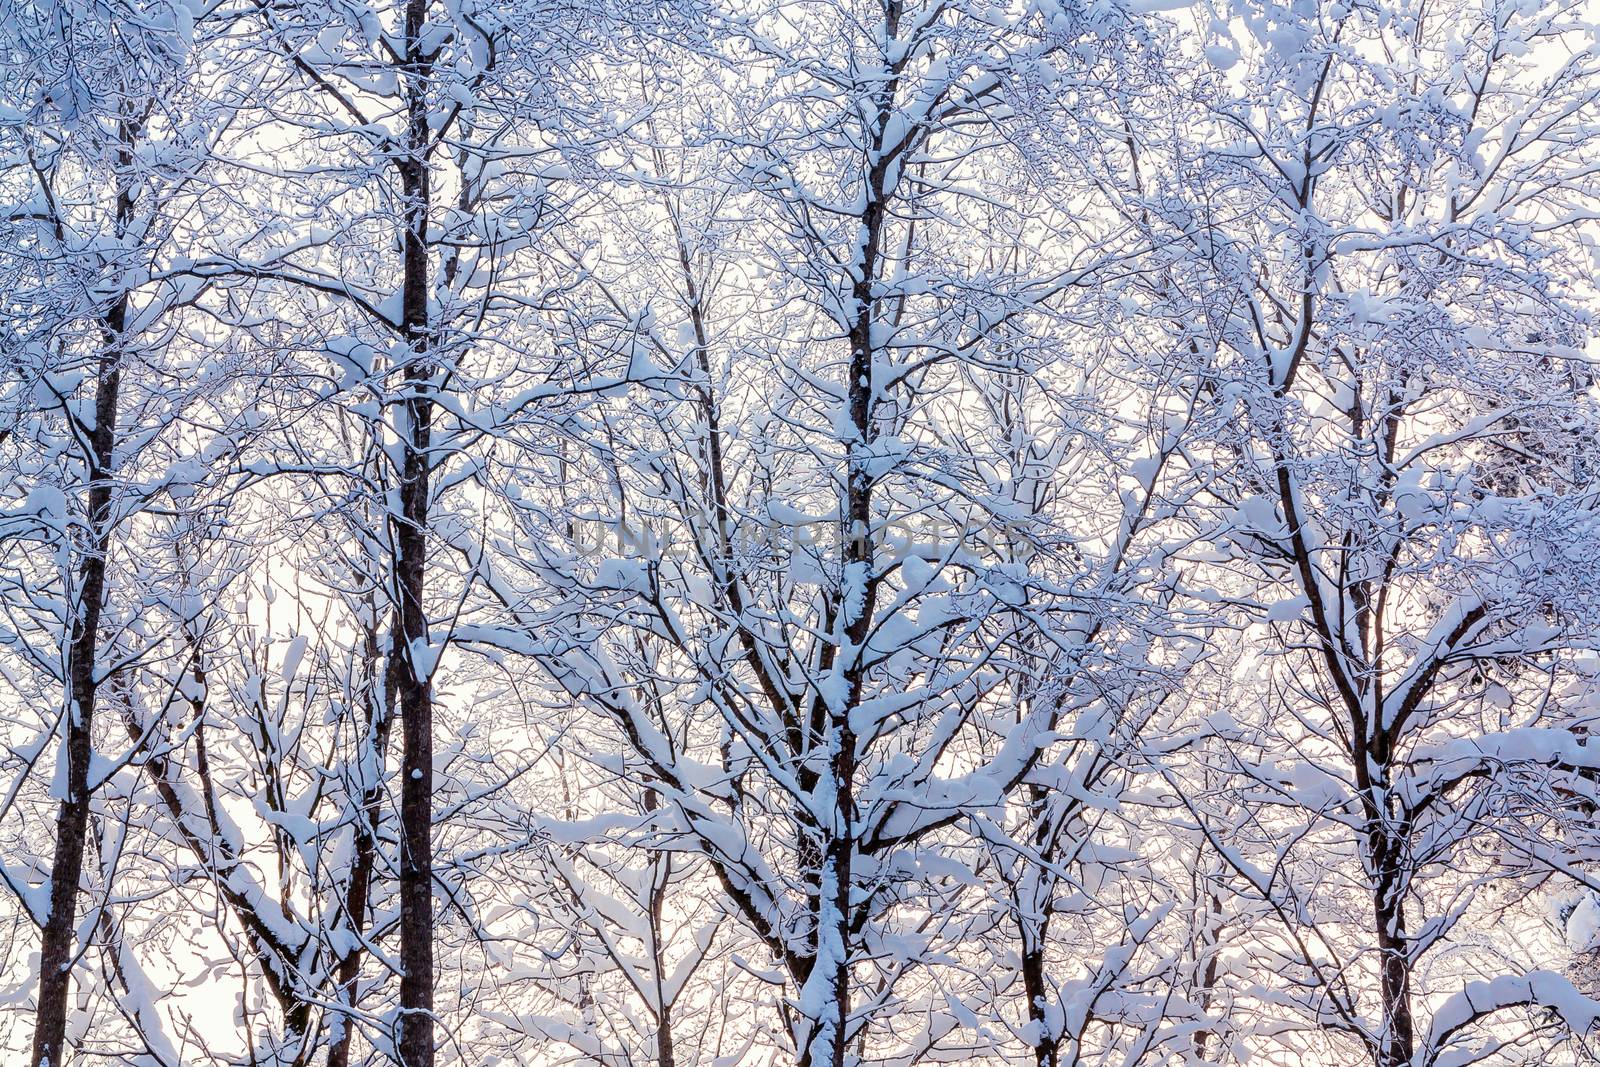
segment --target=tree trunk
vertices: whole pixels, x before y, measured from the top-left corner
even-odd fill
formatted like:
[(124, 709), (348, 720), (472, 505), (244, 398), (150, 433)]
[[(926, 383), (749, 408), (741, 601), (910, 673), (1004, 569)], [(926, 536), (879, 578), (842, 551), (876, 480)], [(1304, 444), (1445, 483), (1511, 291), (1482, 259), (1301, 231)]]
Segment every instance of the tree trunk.
[(402, 725), (401, 852), (400, 862), (401, 974), (398, 1052), (402, 1067), (434, 1067), (434, 1017), (431, 799), (433, 791), (431, 663), (418, 663), (417, 654), (429, 646), (424, 598), (429, 512), (434, 363), (429, 294), (427, 231), (431, 186), (426, 155), (430, 141), (427, 92), (431, 55), (422, 51), (426, 0), (407, 0), (406, 29), (408, 75), (406, 155), (397, 161), (405, 203), (403, 246), (402, 329), (408, 348), (405, 382), (403, 448), (400, 494), (401, 513), (395, 522), (396, 560), (394, 581), (401, 626), (394, 638), (401, 668), (396, 679)]
[(847, 729), (838, 729), (836, 724), (831, 729), (837, 739), (834, 752), (830, 754), (830, 767), (836, 786), (834, 793), (835, 817), (846, 824), (829, 833), (824, 857), (817, 936), (818, 954), (815, 965), (825, 968), (823, 975), (813, 975), (827, 982), (826, 1002), (814, 1005), (806, 1042), (800, 1052), (799, 1067), (844, 1067), (849, 1036), (847, 1028), (851, 995), (849, 942), (850, 932), (850, 891), (854, 845), (850, 828), (853, 813), (854, 735)]
[[(339, 963), (338, 974), (339, 1000), (351, 1013), (340, 1021), (336, 1036), (330, 1048), (327, 1067), (348, 1067), (353, 1034), (351, 1022), (357, 1002), (358, 984), (364, 950), (358, 938), (364, 931), (376, 858), (379, 809), (383, 794), (383, 771), (387, 756), (398, 665), (394, 657), (387, 659), (382, 687), (374, 683), (365, 743), (369, 749), (371, 778), (365, 782), (355, 823), (355, 856), (344, 904), (347, 922), (356, 939)], [(369, 664), (375, 663), (379, 654), (375, 629), (369, 632), (367, 654)]]
[(672, 1034), (671, 1006), (663, 1003), (659, 1013), (656, 1037), (657, 1059), (657, 1067), (675, 1067), (676, 1063)]
[[(1197, 959), (1204, 958), (1204, 964), (1197, 981), (1196, 1002), (1203, 1013), (1209, 1013), (1215, 998), (1219, 975), (1219, 944), (1222, 925), (1222, 900), (1214, 890), (1207, 894), (1205, 917), (1196, 947)], [(1194, 1037), (1195, 1057), (1203, 1062), (1209, 1062), (1214, 1045), (1220, 1047), (1221, 1035), (1216, 1029), (1204, 1029)]]
[(1403, 897), (1398, 887), (1398, 860), (1392, 842), (1384, 842), (1384, 851), (1374, 853), (1378, 879), (1373, 901), (1381, 968), (1382, 1028), (1379, 1067), (1404, 1067), (1411, 1063), (1415, 1049), (1415, 1022), (1412, 1009), (1410, 964)]
[[(873, 619), (876, 584), (872, 530), (873, 479), (866, 456), (874, 438), (874, 360), (875, 282), (886, 215), (884, 187), (886, 166), (881, 156), (893, 93), (892, 85), (880, 94), (875, 152), (867, 177), (871, 193), (861, 217), (860, 273), (851, 286), (856, 312), (849, 332), (850, 358), (846, 391), (854, 434), (848, 446), (839, 617), (843, 623), (843, 662), (844, 700), (828, 709), (826, 723), (830, 782), (829, 824), (823, 826), (822, 872), (817, 912), (817, 966), (827, 967), (828, 1003), (814, 1006), (808, 1038), (800, 1058), (800, 1067), (845, 1067), (851, 992), (850, 940), (854, 905), (851, 900), (856, 816), (854, 793), (857, 737), (850, 723), (850, 711), (861, 701), (864, 649)], [(888, 11), (890, 38), (898, 25), (898, 4)]]
[(1037, 1067), (1057, 1067), (1058, 1040), (1047, 1024), (1047, 1008), (1049, 1001), (1049, 989), (1045, 977), (1045, 957), (1042, 936), (1036, 933), (1032, 936), (1025, 935), (1026, 948), (1022, 956), (1022, 968), (1025, 990), (1028, 1000), (1029, 1019), (1035, 1029), (1033, 1057)]
[(71, 979), (77, 901), (90, 806), (90, 772), (93, 718), (97, 692), (96, 666), (110, 537), (111, 472), (120, 379), (120, 353), (127, 306), (124, 297), (105, 315), (105, 348), (98, 361), (94, 425), (90, 433), (89, 516), (92, 541), (79, 566), (79, 590), (69, 641), (64, 712), (67, 779), (56, 822), (56, 846), (50, 874), (50, 909), (42, 934), (36, 1022), (31, 1064), (35, 1067), (60, 1067), (64, 1062), (65, 1023)]
[[(672, 1031), (672, 1004), (666, 996), (663, 979), (667, 966), (663, 953), (663, 922), (666, 902), (672, 879), (672, 853), (663, 851), (652, 858), (650, 890), (648, 900), (648, 924), (652, 971), (656, 996), (656, 1025), (655, 1042), (658, 1067), (677, 1067)], [(660, 798), (654, 789), (646, 789), (644, 797), (644, 807), (647, 812), (657, 811)]]
[(1041, 786), (1029, 785), (1028, 790), (1028, 807), (1032, 830), (1032, 843), (1041, 858), (1040, 866), (1030, 878), (1025, 866), (1023, 875), (1028, 891), (1026, 898), (1019, 889), (1017, 921), (1021, 943), (1021, 966), (1028, 1006), (1028, 1016), (1035, 1029), (1033, 1052), (1036, 1067), (1056, 1067), (1060, 1041), (1049, 1023), (1051, 992), (1046, 970), (1046, 946), (1052, 909), (1052, 893), (1041, 881), (1049, 877), (1045, 861), (1054, 862), (1050, 831), (1049, 794)]

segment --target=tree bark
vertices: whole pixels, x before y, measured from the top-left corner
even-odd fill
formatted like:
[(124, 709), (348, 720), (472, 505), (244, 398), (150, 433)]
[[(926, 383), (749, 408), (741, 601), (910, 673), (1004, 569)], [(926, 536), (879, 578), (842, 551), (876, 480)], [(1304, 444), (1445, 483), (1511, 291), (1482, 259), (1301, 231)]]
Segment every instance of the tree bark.
[(1049, 1028), (1046, 1011), (1050, 995), (1046, 976), (1044, 947), (1040, 931), (1027, 938), (1021, 961), (1025, 992), (1028, 1000), (1029, 1021), (1034, 1025), (1036, 1035), (1033, 1045), (1033, 1057), (1037, 1067), (1056, 1067), (1058, 1056), (1058, 1040)]
[[(823, 825), (822, 873), (817, 912), (816, 962), (828, 967), (829, 999), (820, 1017), (810, 1020), (810, 1032), (800, 1057), (800, 1067), (844, 1067), (850, 1035), (848, 1029), (852, 988), (850, 943), (855, 907), (851, 894), (857, 818), (854, 790), (858, 739), (849, 714), (861, 701), (865, 669), (864, 650), (873, 622), (877, 578), (874, 574), (873, 497), (875, 482), (867, 460), (875, 434), (876, 385), (874, 378), (878, 300), (877, 281), (892, 185), (888, 176), (894, 162), (886, 155), (885, 139), (895, 101), (899, 70), (894, 75), (874, 91), (875, 114), (865, 179), (867, 196), (860, 220), (859, 274), (850, 280), (854, 313), (848, 332), (850, 354), (846, 392), (853, 435), (847, 449), (841, 586), (837, 617), (842, 621), (844, 699), (827, 711), (826, 724), (831, 795), (828, 814), (832, 825)], [(897, 38), (901, 11), (899, 0), (890, 0), (884, 11), (885, 40)]]
[[(337, 977), (340, 1002), (352, 1011), (339, 1021), (338, 1033), (329, 1049), (328, 1067), (348, 1067), (353, 1035), (351, 1021), (358, 999), (358, 984), (364, 950), (358, 937), (364, 932), (377, 851), (377, 835), (380, 819), (379, 806), (383, 793), (383, 771), (387, 757), (398, 662), (391, 656), (386, 659), (384, 677), (381, 686), (373, 678), (365, 743), (369, 748), (371, 778), (365, 783), (354, 825), (355, 855), (344, 904), (347, 922), (356, 939), (339, 963)], [(366, 653), (369, 664), (374, 664), (379, 656), (375, 625), (368, 635)]]
[[(63, 1067), (65, 1026), (77, 916), (76, 909), (90, 807), (90, 766), (93, 747), (92, 730), (98, 683), (96, 676), (101, 615), (104, 603), (107, 557), (111, 542), (111, 473), (120, 381), (120, 352), (128, 302), (123, 296), (104, 317), (105, 347), (98, 361), (94, 424), (88, 436), (90, 447), (88, 509), (91, 542), (79, 566), (79, 590), (69, 641), (64, 709), (67, 778), (56, 821), (56, 846), (51, 868), (49, 913), (42, 934), (32, 1067)], [(123, 199), (119, 213), (131, 206)]]
[(407, 127), (404, 154), (397, 162), (404, 200), (402, 312), (401, 328), (409, 350), (404, 379), (400, 513), (394, 523), (397, 554), (394, 579), (400, 627), (394, 638), (400, 666), (396, 680), (402, 724), (402, 758), (400, 879), (401, 963), (398, 1052), (402, 1067), (434, 1067), (434, 1014), (431, 799), (433, 790), (431, 663), (418, 663), (417, 654), (428, 648), (428, 628), (424, 602), (430, 496), (432, 399), (435, 371), (429, 293), (427, 229), (430, 203), (428, 93), (432, 54), (422, 51), (426, 0), (408, 0), (406, 7)]
[[(1022, 943), (1021, 965), (1029, 1019), (1035, 1028), (1033, 1051), (1036, 1067), (1057, 1067), (1060, 1041), (1049, 1024), (1049, 1007), (1052, 997), (1046, 966), (1046, 947), (1052, 910), (1052, 894), (1040, 891), (1038, 879), (1048, 876), (1042, 868), (1027, 880), (1032, 901), (1019, 895), (1018, 925)], [(1054, 861), (1050, 838), (1048, 795), (1041, 786), (1029, 786), (1029, 809), (1033, 827), (1033, 844), (1043, 858)], [(1033, 908), (1037, 904), (1038, 918), (1034, 917)]]
[(1403, 896), (1398, 886), (1399, 860), (1395, 842), (1374, 829), (1369, 836), (1374, 853), (1374, 866), (1377, 877), (1374, 894), (1374, 912), (1381, 973), (1382, 1028), (1378, 1067), (1405, 1067), (1411, 1063), (1415, 1050), (1415, 1021), (1412, 1008), (1411, 971)]

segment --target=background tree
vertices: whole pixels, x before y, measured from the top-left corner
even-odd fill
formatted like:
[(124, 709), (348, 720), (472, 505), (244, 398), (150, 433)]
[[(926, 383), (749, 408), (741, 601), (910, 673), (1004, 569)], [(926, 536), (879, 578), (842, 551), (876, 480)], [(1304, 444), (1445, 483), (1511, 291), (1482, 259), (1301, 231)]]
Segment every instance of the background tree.
[[(989, 167), (998, 133), (984, 109), (1005, 109), (1010, 80), (1036, 76), (1034, 63), (1113, 29), (1068, 21), (999, 29), (999, 14), (971, 7), (763, 10), (729, 38), (732, 58), (774, 74), (730, 101), (750, 121), (731, 138), (737, 172), (707, 181), (691, 209), (674, 191), (656, 211), (661, 282), (645, 296), (601, 260), (581, 262), (597, 289), (583, 338), (610, 367), (587, 378), (631, 397), (587, 414), (571, 465), (594, 479), (587, 496), (550, 517), (533, 502), (518, 509), (530, 533), (498, 567), (497, 594), (523, 618), (522, 632), (482, 635), (536, 655), (567, 690), (610, 716), (660, 802), (707, 861), (788, 985), (787, 1039), (801, 1063), (841, 1063), (854, 1055), (917, 1059), (972, 1017), (959, 998), (918, 974), (969, 932), (958, 916), (972, 880), (947, 854), (955, 823), (1006, 798), (1053, 740), (1060, 701), (1019, 699), (1020, 722), (997, 719), (1006, 667), (1024, 655), (1026, 633), (1061, 647), (1057, 670), (1096, 653), (1095, 633), (1057, 619), (1084, 604), (1065, 576), (1032, 573), (1001, 540), (1039, 541), (1020, 503), (992, 490), (998, 470), (975, 445), (959, 408), (974, 379), (1035, 370), (1013, 342), (1044, 323), (1117, 252), (1063, 214), (1037, 213)], [(560, 536), (575, 511), (628, 543), (597, 566), (539, 546)], [(737, 236), (718, 216), (758, 222), (755, 238)], [(530, 561), (548, 593), (513, 575)], [(1012, 254), (1031, 239), (1048, 246), (1038, 257)], [(975, 231), (996, 234), (1001, 244), (971, 244)], [(1030, 677), (1046, 659), (1016, 666)], [(1054, 74), (1064, 94), (1079, 83)]]
[[(0, 218), (7, 314), (4, 328), (5, 424), (0, 433), (8, 473), (3, 534), (7, 620), (2, 641), (16, 695), (41, 718), (36, 729), (13, 720), (5, 811), (15, 821), (38, 804), (36, 768), (57, 765), (48, 793), (57, 806), (51, 846), (17, 823), (4, 878), (40, 931), (32, 1062), (59, 1065), (67, 1053), (68, 1001), (76, 965), (94, 938), (110, 931), (117, 855), (102, 852), (126, 841), (109, 827), (124, 819), (103, 811), (107, 825), (96, 824), (95, 795), (131, 756), (106, 745), (95, 714), (107, 685), (127, 685), (134, 665), (164, 653), (168, 635), (144, 628), (146, 609), (174, 592), (159, 569), (142, 565), (142, 554), (181, 534), (174, 521), (207, 473), (201, 461), (226, 452), (231, 420), (218, 409), (227, 358), (198, 375), (188, 334), (200, 328), (204, 284), (182, 276), (183, 259), (215, 236), (190, 230), (189, 220), (215, 193), (207, 161), (229, 115), (196, 80), (196, 56), (211, 36), (228, 31), (228, 16), (175, 5), (10, 5), (3, 18), (5, 202)], [(90, 911), (79, 910), (90, 846), (99, 847)]]
[[(1567, 987), (1519, 978), (1521, 998), (1465, 998), (1483, 1006), (1458, 1018), (1452, 999), (1429, 1021), (1425, 1006), (1473, 979), (1499, 980), (1509, 962), (1456, 937), (1461, 923), (1494, 898), (1493, 881), (1567, 860), (1527, 838), (1509, 816), (1524, 766), (1559, 771), (1587, 766), (1588, 678), (1570, 655), (1592, 641), (1585, 544), (1592, 522), (1593, 420), (1582, 275), (1595, 149), (1589, 126), (1597, 98), (1592, 53), (1567, 47), (1587, 32), (1573, 7), (1466, 4), (1390, 13), (1346, 8), (1241, 7), (1236, 41), (1219, 22), (1206, 56), (1223, 66), (1242, 60), (1245, 74), (1201, 83), (1196, 114), (1169, 151), (1129, 125), (1151, 185), (1136, 211), (1173, 252), (1149, 280), (1151, 299), (1184, 303), (1188, 343), (1214, 363), (1214, 399), (1236, 430), (1215, 436), (1215, 565), (1234, 577), (1216, 583), (1258, 650), (1241, 661), (1250, 700), (1232, 709), (1219, 769), (1237, 782), (1213, 843), (1278, 932), (1250, 947), (1271, 979), (1260, 1010), (1275, 1016), (1293, 1004), (1306, 1036), (1279, 1039), (1290, 1049), (1342, 1034), (1336, 1057), (1362, 1056), (1383, 1067), (1523, 1055), (1561, 1027)], [(1520, 1004), (1554, 1011), (1525, 1029), (1500, 1017), (1469, 1043), (1467, 1025)]]

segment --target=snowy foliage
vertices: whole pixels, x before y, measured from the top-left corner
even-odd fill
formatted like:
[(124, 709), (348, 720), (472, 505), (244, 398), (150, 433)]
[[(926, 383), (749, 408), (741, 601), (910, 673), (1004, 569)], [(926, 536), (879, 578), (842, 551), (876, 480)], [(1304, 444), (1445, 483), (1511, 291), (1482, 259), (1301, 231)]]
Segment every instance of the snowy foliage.
[(41, 1067), (436, 1067), (1030, 1064), (1040, 1067), (1582, 1065), (1600, 1057), (1600, 398), (1592, 342), (1600, 251), (1600, 23), (1585, 1), (1127, 0), (0, 0), (0, 1057)]

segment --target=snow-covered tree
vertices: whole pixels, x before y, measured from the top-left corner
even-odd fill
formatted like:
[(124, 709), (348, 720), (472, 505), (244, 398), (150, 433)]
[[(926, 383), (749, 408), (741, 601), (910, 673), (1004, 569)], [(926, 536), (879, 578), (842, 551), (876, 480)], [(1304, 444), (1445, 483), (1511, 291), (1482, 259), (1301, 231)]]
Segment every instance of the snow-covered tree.
[(1598, 782), (1600, 393), (1591, 367), (1600, 162), (1600, 49), (1586, 0), (682, 0), (596, 5), (567, 0), (0, 0), (0, 896), (0, 1053), (19, 1062), (298, 1067), (892, 1065), (1452, 1067), (1590, 1062), (1600, 1010)]
[[(1013, 98), (1034, 92), (1088, 98), (1121, 74), (1117, 36), (1138, 29), (1117, 13), (1046, 12), (1017, 21), (981, 5), (780, 5), (748, 12), (722, 28), (720, 70), (743, 74), (724, 97), (674, 109), (675, 140), (647, 121), (631, 207), (642, 238), (573, 262), (587, 276), (581, 383), (617, 396), (575, 416), (566, 483), (587, 473), (587, 489), (512, 505), (528, 533), (495, 564), (494, 589), (514, 617), (480, 638), (535, 656), (565, 690), (606, 715), (666, 821), (703, 856), (773, 966), (760, 971), (782, 993), (783, 1042), (802, 1065), (971, 1054), (1001, 1039), (972, 1012), (985, 994), (947, 987), (946, 962), (985, 927), (987, 909), (966, 914), (976, 879), (957, 846), (968, 819), (1008, 799), (1058, 738), (1069, 679), (1125, 639), (1101, 640), (1151, 606), (1124, 611), (1157, 576), (1129, 565), (1165, 455), (1176, 439), (1162, 414), (1151, 412), (1154, 437), (1084, 454), (1081, 507), (1105, 522), (1077, 536), (1049, 525), (1075, 517), (1070, 507), (1042, 517), (1029, 496), (1039, 482), (1069, 482), (1062, 455), (1080, 435), (1063, 427), (1056, 445), (1018, 439), (993, 446), (966, 413), (992, 389), (1048, 372), (1071, 386), (1098, 276), (1127, 253), (1120, 219), (1080, 219), (1026, 177), (1028, 157), (1004, 149)], [(604, 532), (605, 551), (585, 554), (573, 526)], [(686, 165), (660, 147), (705, 145)], [(1027, 469), (1010, 469), (1006, 447), (1022, 448)]]
[(1130, 123), (1130, 145), (1149, 179), (1129, 208), (1164, 249), (1144, 276), (1145, 299), (1183, 309), (1184, 342), (1212, 365), (1212, 552), (1187, 579), (1240, 622), (1245, 651), (1210, 753), (1235, 786), (1213, 794), (1212, 832), (1247, 911), (1251, 1013), (1275, 1022), (1271, 1044), (1292, 1054), (1382, 1065), (1515, 1061), (1590, 1025), (1582, 999), (1551, 978), (1525, 979), (1526, 953), (1477, 934), (1507, 877), (1573, 870), (1571, 850), (1548, 841), (1569, 792), (1587, 797), (1593, 676), (1576, 655), (1593, 643), (1595, 404), (1586, 346), (1599, 87), (1591, 29), (1577, 5), (1455, 4), (1396, 7), (1245, 4), (1208, 24), (1203, 61), (1227, 72), (1200, 75), (1187, 119)]
[[(456, 1010), (435, 997), (440, 931), (460, 919), (461, 950), (482, 938), (465, 880), (473, 853), (452, 827), (520, 771), (464, 754), (482, 720), (459, 724), (464, 744), (440, 744), (441, 687), (454, 679), (451, 641), (472, 613), (484, 473), (507, 419), (560, 391), (547, 388), (548, 362), (528, 356), (552, 282), (531, 254), (569, 203), (553, 186), (586, 166), (607, 132), (607, 115), (586, 115), (580, 79), (605, 36), (560, 3), (465, 5), (409, 0), (405, 3), (260, 5), (255, 12), (263, 91), (251, 101), (259, 124), (234, 160), (262, 224), (232, 252), (193, 265), (196, 274), (257, 279), (280, 303), (262, 314), (278, 327), (277, 343), (294, 356), (276, 454), (255, 456), (246, 468), (262, 485), (295, 484), (307, 499), (285, 515), (324, 556), (297, 553), (286, 559), (333, 608), (322, 654), (360, 667), (359, 700), (341, 703), (354, 747), (343, 758), (341, 831), (354, 859), (347, 875), (321, 884), (342, 900), (316, 904), (334, 926), (319, 933), (347, 1019), (332, 1022), (330, 1063), (352, 1062), (351, 1034), (359, 1025), (377, 1053), (409, 1066), (434, 1063), (437, 1019)], [(398, 913), (378, 919), (374, 879), (389, 870), (398, 881)], [(371, 962), (399, 978), (393, 1010), (361, 1003), (366, 991), (383, 1003), (389, 983), (361, 977)], [(385, 855), (381, 806), (398, 794), (397, 840)], [(387, 741), (396, 722), (402, 742), (397, 779), (386, 772)], [(335, 802), (312, 775), (298, 803)], [(378, 937), (398, 939), (398, 955), (371, 952)]]
[[(0, 277), (6, 309), (0, 349), (5, 365), (0, 436), (5, 476), (0, 549), (5, 554), (3, 643), (8, 687), (5, 881), (40, 932), (31, 1062), (56, 1066), (87, 1036), (79, 1024), (68, 1033), (69, 997), (79, 962), (97, 940), (112, 954), (116, 979), (102, 989), (140, 1024), (153, 1018), (144, 980), (116, 934), (118, 851), (127, 845), (125, 816), (95, 806), (97, 794), (143, 756), (142, 745), (96, 719), (108, 687), (132, 693), (140, 666), (171, 654), (179, 585), (151, 558), (208, 521), (189, 513), (208, 464), (223, 465), (243, 422), (226, 412), (229, 350), (212, 342), (218, 308), (205, 306), (207, 284), (184, 273), (191, 256), (208, 252), (217, 236), (194, 226), (218, 195), (209, 161), (230, 114), (221, 101), (230, 71), (201, 79), (199, 55), (231, 24), (225, 13), (183, 3), (9, 5), (0, 24), (5, 73), (0, 99), (0, 151), (5, 157), (0, 224)], [(46, 797), (56, 806), (52, 832), (40, 834), (29, 822)], [(141, 1052), (157, 1062), (177, 1062), (157, 1041)]]

